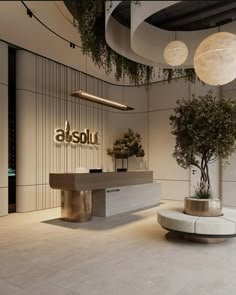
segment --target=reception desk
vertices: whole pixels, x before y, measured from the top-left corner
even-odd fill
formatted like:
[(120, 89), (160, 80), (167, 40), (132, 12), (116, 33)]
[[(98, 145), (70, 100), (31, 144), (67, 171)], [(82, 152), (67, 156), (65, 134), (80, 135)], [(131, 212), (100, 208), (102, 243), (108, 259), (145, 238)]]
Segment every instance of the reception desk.
[[(69, 221), (76, 221), (78, 222), (89, 221), (93, 215), (100, 216), (108, 216), (136, 209), (139, 209), (139, 206), (145, 207), (159, 203), (159, 184), (153, 182), (153, 171), (129, 171), (127, 172), (114, 172), (92, 173), (51, 173), (49, 179), (51, 188), (57, 189), (61, 189), (61, 197), (62, 219)], [(108, 197), (111, 196), (110, 200), (120, 199), (119, 204), (109, 202)], [(137, 201), (133, 203), (130, 199), (131, 194)], [(125, 197), (128, 201), (127, 204), (127, 208), (125, 208)], [(110, 208), (107, 207), (110, 203)], [(148, 196), (150, 195), (151, 199)]]

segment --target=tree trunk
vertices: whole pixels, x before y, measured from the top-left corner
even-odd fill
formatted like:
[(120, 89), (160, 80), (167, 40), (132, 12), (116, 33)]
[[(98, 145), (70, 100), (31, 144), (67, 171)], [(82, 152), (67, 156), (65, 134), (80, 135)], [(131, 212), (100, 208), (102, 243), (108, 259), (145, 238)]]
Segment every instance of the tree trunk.
[(203, 158), (202, 158), (200, 171), (201, 171), (200, 185), (200, 189), (205, 191), (209, 192), (210, 188), (210, 180), (209, 175), (208, 162)]

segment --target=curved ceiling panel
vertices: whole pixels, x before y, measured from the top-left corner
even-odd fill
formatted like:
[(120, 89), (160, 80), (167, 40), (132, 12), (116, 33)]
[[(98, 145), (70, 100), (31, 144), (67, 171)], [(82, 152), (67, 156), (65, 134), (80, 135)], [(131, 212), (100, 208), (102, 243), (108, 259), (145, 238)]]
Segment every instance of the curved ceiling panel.
[(171, 67), (166, 64), (164, 57), (164, 50), (168, 43), (175, 40), (175, 33), (176, 33), (176, 39), (182, 41), (187, 45), (189, 52), (188, 58), (184, 64), (179, 67), (182, 68), (187, 68), (193, 66), (193, 59), (194, 53), (199, 43), (208, 35), (217, 31), (217, 28), (212, 29), (190, 32), (174, 32), (169, 31), (161, 29), (155, 26), (148, 24), (145, 20), (155, 13), (169, 6), (176, 4), (181, 1), (142, 1), (140, 7), (139, 5), (131, 4), (131, 48), (138, 54), (152, 61), (156, 64), (163, 67)]
[[(174, 31), (192, 31), (212, 28), (217, 27), (236, 20), (236, 4), (235, 0), (224, 0), (200, 1), (193, 0), (189, 1), (175, 1), (175, 4), (169, 6), (155, 13), (145, 20), (147, 22), (150, 24), (165, 30)], [(130, 29), (130, 1), (122, 1), (114, 12), (113, 15), (118, 21)], [(168, 2), (166, 1), (162, 1), (163, 4)]]
[[(193, 57), (197, 47), (203, 39), (209, 35), (218, 31), (218, 28), (202, 30), (192, 32), (188, 31), (186, 32), (182, 31), (176, 32), (164, 30), (148, 23), (146, 20), (156, 13), (162, 10), (183, 1), (140, 1), (140, 4), (131, 3), (131, 29), (130, 29), (114, 20), (112, 14), (122, 1), (106, 1), (106, 24), (105, 28), (106, 32), (106, 41), (112, 48), (114, 50), (120, 54), (130, 59), (140, 63), (162, 67), (171, 67), (164, 61), (164, 49), (169, 42), (175, 40), (175, 32), (176, 34), (176, 39), (184, 42), (187, 46), (189, 51), (189, 55), (185, 63), (178, 68), (186, 68), (193, 67)], [(236, 32), (235, 26), (231, 23), (221, 26), (221, 31), (227, 31), (232, 33)]]
[(154, 66), (154, 63), (138, 55), (131, 49), (130, 42), (130, 30), (126, 27), (118, 22), (112, 15), (113, 12), (116, 8), (122, 1), (106, 1), (106, 10), (105, 29), (105, 33), (106, 41), (111, 48), (119, 54), (129, 59), (139, 63)]

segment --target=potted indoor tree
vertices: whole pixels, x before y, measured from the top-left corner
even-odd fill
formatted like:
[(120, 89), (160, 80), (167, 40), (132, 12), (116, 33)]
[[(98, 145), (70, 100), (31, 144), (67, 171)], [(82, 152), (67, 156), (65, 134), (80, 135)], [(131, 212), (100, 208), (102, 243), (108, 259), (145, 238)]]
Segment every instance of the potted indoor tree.
[(211, 184), (209, 174), (209, 164), (219, 159), (226, 159), (235, 151), (236, 147), (235, 141), (236, 139), (236, 105), (234, 101), (225, 98), (217, 99), (210, 90), (206, 95), (197, 97), (193, 95), (191, 100), (182, 99), (177, 101), (177, 105), (174, 111), (175, 114), (170, 116), (170, 121), (172, 128), (172, 133), (176, 139), (175, 149), (173, 155), (179, 165), (184, 168), (187, 169), (193, 166), (200, 170), (200, 177), (199, 184), (192, 197), (185, 198), (185, 213), (193, 215), (210, 216), (215, 216), (222, 215), (222, 210), (221, 198), (212, 195), (211, 188)]
[[(113, 148), (108, 148), (106, 153), (110, 156), (115, 158), (115, 171), (116, 169), (116, 160), (118, 159), (122, 159), (122, 168), (118, 168), (117, 171), (127, 171), (128, 167), (128, 158), (133, 156), (140, 157), (144, 157), (145, 154), (141, 144), (141, 137), (138, 133), (133, 131), (130, 129), (127, 130), (121, 138), (116, 139), (114, 143), (113, 144)], [(127, 168), (124, 168), (124, 162), (125, 158), (127, 161)]]

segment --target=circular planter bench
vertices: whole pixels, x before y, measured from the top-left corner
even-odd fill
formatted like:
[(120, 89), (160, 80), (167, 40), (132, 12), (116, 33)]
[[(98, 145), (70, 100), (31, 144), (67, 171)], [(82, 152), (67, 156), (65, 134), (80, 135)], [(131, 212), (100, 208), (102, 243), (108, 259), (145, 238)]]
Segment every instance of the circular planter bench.
[(184, 209), (181, 207), (177, 207), (173, 208), (161, 209), (158, 211), (158, 215), (157, 219), (159, 224), (164, 228), (170, 231), (180, 232), (184, 234), (184, 238), (195, 241), (208, 243), (219, 242), (223, 241), (226, 237), (232, 237), (236, 236), (236, 210), (233, 209), (223, 208), (223, 215), (218, 217), (210, 217), (194, 216), (183, 213)]

